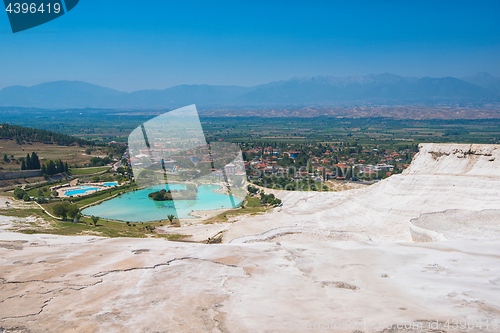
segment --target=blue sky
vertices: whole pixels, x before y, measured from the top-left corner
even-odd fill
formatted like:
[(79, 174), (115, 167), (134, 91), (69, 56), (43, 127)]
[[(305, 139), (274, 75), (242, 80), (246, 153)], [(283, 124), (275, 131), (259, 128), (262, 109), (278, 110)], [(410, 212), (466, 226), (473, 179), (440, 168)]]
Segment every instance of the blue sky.
[(500, 1), (413, 1), (232, 1), (80, 0), (78, 6), (66, 15), (44, 25), (12, 35), (6, 13), (0, 14), (0, 88), (16, 84), (31, 85), (54, 80), (80, 80), (126, 91), (155, 88), (161, 89), (180, 84), (254, 85), (299, 76), (329, 75), (336, 76), (361, 75), (387, 72), (406, 76), (461, 77), (484, 71), (500, 78)]

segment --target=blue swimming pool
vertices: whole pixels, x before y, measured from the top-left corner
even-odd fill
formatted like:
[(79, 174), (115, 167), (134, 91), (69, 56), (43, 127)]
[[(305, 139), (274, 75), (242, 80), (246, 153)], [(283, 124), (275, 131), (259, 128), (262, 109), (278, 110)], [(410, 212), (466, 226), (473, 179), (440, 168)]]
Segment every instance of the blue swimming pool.
[(115, 186), (119, 184), (116, 182), (106, 182), (108, 183), (103, 183), (104, 186)]
[(101, 188), (97, 187), (94, 187), (84, 186), (77, 189), (64, 192), (66, 193), (64, 194), (68, 196), (72, 195), (85, 193), (89, 191), (95, 190), (99, 190)]
[(198, 189), (198, 196), (196, 200), (157, 201), (153, 201), (147, 194), (162, 189), (185, 189), (186, 185), (176, 184), (170, 185), (160, 185), (126, 193), (107, 201), (102, 202), (101, 204), (84, 209), (82, 214), (100, 216), (98, 217), (134, 222), (145, 222), (159, 220), (165, 220), (169, 214), (174, 215), (179, 218), (195, 218), (188, 214), (193, 211), (204, 210), (211, 210), (224, 208), (228, 209), (239, 206), (243, 201), (236, 197), (214, 192), (220, 186), (212, 185), (201, 185)]

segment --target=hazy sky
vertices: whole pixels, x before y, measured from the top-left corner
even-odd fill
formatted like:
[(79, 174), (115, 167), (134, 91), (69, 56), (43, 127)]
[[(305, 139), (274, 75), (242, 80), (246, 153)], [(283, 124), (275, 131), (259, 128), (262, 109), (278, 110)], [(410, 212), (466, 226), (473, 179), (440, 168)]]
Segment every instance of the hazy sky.
[(6, 13), (0, 14), (0, 88), (14, 84), (28, 85), (57, 80), (79, 80), (127, 91), (155, 88), (161, 89), (180, 84), (254, 85), (299, 76), (329, 75), (336, 76), (361, 75), (387, 72), (406, 76), (461, 77), (485, 71), (500, 78), (500, 1), (306, 1), (251, 1), (235, 0), (231, 1), (81, 0), (77, 7), (67, 14), (49, 23), (20, 33), (12, 34)]

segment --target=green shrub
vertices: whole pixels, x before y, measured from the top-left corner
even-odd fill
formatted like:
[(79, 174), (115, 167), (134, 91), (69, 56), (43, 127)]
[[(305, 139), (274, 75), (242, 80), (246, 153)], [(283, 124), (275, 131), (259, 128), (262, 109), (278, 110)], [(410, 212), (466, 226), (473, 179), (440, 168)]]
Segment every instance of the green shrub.
[(24, 190), (20, 188), (16, 188), (14, 191), (14, 197), (20, 200), (20, 199), (24, 199), (22, 198), (27, 194)]
[(61, 217), (65, 221), (68, 213), (69, 207), (70, 206), (72, 205), (68, 202), (60, 202), (58, 203), (57, 203), (52, 206), (52, 210), (54, 214), (55, 215)]
[(67, 214), (73, 221), (76, 218), (79, 213), (79, 209), (77, 205), (70, 205), (67, 210)]

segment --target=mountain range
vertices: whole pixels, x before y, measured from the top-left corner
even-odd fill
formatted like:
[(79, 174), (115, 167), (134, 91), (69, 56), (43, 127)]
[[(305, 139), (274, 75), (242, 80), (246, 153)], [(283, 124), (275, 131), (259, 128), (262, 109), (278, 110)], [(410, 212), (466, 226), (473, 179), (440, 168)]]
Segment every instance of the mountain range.
[(137, 91), (128, 93), (79, 81), (57, 81), (44, 83), (29, 87), (23, 86), (10, 86), (0, 90), (0, 106), (32, 107), (56, 109), (65, 108), (170, 108), (196, 104), (201, 107), (264, 107), (364, 105), (471, 105), (498, 104), (500, 100), (500, 79), (485, 73), (479, 73), (473, 76), (462, 78), (445, 77), (441, 78), (425, 78), (406, 77), (390, 74), (377, 74), (362, 76), (339, 77), (321, 76), (298, 78), (250, 87), (203, 85), (180, 85), (161, 90), (154, 89)]

